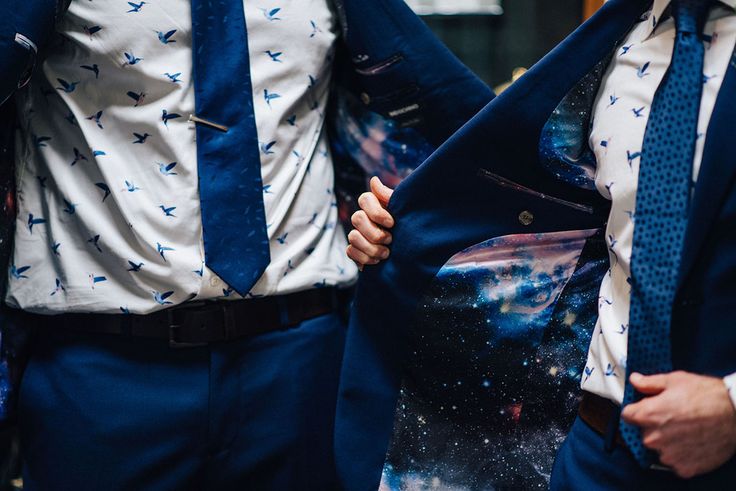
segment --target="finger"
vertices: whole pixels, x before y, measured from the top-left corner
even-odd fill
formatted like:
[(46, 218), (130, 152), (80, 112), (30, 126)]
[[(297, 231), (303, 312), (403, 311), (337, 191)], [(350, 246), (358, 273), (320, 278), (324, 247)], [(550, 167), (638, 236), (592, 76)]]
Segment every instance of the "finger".
[(389, 249), (384, 246), (371, 243), (357, 230), (353, 230), (348, 234), (348, 239), (351, 245), (372, 259), (381, 260), (387, 259), (389, 255)]
[(362, 210), (364, 210), (370, 219), (377, 224), (391, 229), (394, 225), (394, 221), (393, 218), (380, 202), (377, 196), (372, 193), (363, 193), (358, 200), (358, 204)]
[(364, 266), (377, 264), (379, 262), (376, 260), (371, 258), (362, 252), (351, 245), (350, 244), (347, 248), (346, 252), (349, 258), (355, 262), (362, 270)]
[(371, 179), (370, 184), (371, 191), (375, 194), (380, 201), (383, 206), (387, 206), (394, 191), (390, 188), (384, 185), (380, 179), (376, 176)]
[(390, 245), (392, 241), (392, 237), (390, 233), (373, 222), (367, 215), (365, 211), (360, 210), (352, 216), (351, 221), (354, 227), (369, 241), (374, 244)]
[(645, 428), (642, 432), (642, 442), (644, 446), (652, 450), (659, 451), (662, 447), (662, 437), (663, 435), (660, 429), (656, 428)]
[(639, 402), (627, 405), (622, 411), (621, 416), (627, 423), (641, 427), (657, 426), (659, 420), (658, 415), (659, 414), (655, 398), (648, 398)]
[(638, 373), (632, 373), (629, 380), (636, 390), (645, 395), (656, 395), (664, 391), (667, 387), (669, 376), (668, 374), (662, 374), (647, 376), (642, 375)]

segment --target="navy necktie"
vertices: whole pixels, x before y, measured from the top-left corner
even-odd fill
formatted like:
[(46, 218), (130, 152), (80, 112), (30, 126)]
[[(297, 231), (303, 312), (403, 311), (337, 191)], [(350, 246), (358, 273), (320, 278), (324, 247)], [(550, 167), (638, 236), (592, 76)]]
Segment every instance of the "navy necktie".
[(267, 234), (257, 130), (255, 120), (246, 27), (242, 0), (192, 0), (193, 48), (196, 115), (191, 118), (197, 123), (197, 152), (203, 233), (206, 265), (238, 293), (245, 296), (258, 280), (270, 262), (269, 242)]
[[(670, 333), (672, 310), (678, 282), (678, 274), (688, 217), (692, 184), (693, 163), (702, 90), (704, 47), (701, 39), (711, 0), (672, 0), (672, 10), (676, 25), (676, 41), (670, 67), (654, 98), (643, 142), (636, 201), (635, 224), (631, 262), (631, 300), (627, 363), (627, 378), (623, 406), (642, 399), (627, 379), (634, 371), (647, 375), (672, 372)], [(626, 424), (622, 419), (620, 425), (621, 435), (638, 462), (645, 468), (657, 463), (656, 456), (643, 446), (640, 428)]]

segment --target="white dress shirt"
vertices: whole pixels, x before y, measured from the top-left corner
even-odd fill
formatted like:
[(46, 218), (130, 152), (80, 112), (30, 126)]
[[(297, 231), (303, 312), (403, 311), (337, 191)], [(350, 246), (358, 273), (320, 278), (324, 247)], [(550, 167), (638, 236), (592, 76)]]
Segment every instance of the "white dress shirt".
[[(582, 382), (583, 389), (622, 404), (625, 381), (630, 300), (630, 262), (634, 232), (637, 185), (640, 160), (637, 155), (641, 150), (650, 109), (655, 93), (669, 66), (674, 46), (675, 24), (671, 16), (666, 15), (670, 0), (655, 0), (652, 9), (632, 31), (618, 49), (602, 82), (596, 103), (590, 137), (590, 144), (597, 158), (596, 186), (602, 195), (613, 202), (606, 232), (611, 266), (601, 285), (599, 300), (599, 318), (593, 336)], [(697, 181), (709, 122), (736, 43), (736, 0), (725, 0), (712, 10), (705, 28), (707, 38), (704, 64), (703, 89), (698, 128), (698, 136), (693, 165), (693, 179)], [(727, 384), (736, 385), (736, 378), (726, 379)], [(730, 393), (736, 405), (736, 388)]]
[[(187, 122), (195, 107), (192, 73), (191, 1), (125, 2), (74, 0), (58, 28), (59, 40), (20, 99), (21, 127), (17, 157), (18, 221), (7, 298), (8, 304), (36, 313), (95, 312), (144, 314), (192, 299), (241, 298), (204, 265), (194, 124)], [(264, 195), (272, 262), (249, 296), (284, 294), (316, 287), (353, 283), (357, 274), (355, 267), (345, 256), (346, 238), (338, 220), (332, 163), (324, 124), (337, 31), (336, 19), (327, 0), (284, 0), (277, 3), (266, 1), (244, 1), (264, 189)]]

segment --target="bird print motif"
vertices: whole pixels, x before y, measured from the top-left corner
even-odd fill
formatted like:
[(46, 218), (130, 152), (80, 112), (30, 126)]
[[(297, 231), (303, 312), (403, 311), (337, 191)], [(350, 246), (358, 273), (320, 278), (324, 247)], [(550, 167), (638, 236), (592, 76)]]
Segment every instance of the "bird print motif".
[[(78, 303), (77, 291), (97, 291), (100, 296), (93, 309), (110, 313), (145, 313), (192, 299), (191, 280), (209, 285), (214, 274), (205, 265), (193, 216), (200, 214), (196, 200), (197, 166), (192, 125), (183, 123), (193, 100), (190, 29), (171, 24), (170, 19), (186, 18), (183, 5), (139, 0), (107, 2), (90, 1), (94, 9), (81, 8), (88, 2), (72, 2), (69, 15), (61, 19), (58, 29), (71, 50), (52, 52), (48, 72), (39, 74), (43, 82), (33, 90), (30, 112), (36, 122), (23, 133), (34, 155), (27, 174), (34, 186), (26, 185), (19, 236), (34, 239), (17, 248), (14, 263), (34, 269), (22, 269), (12, 280), (32, 284), (50, 302), (41, 309), (89, 309)], [(331, 187), (332, 171), (327, 138), (322, 129), (325, 116), (319, 110), (325, 105), (331, 85), (331, 67), (338, 26), (326, 0), (307, 3), (287, 0), (278, 4), (254, 2), (246, 4), (255, 116), (261, 138), (259, 148), (263, 165), (276, 170), (263, 185), (271, 241), (275, 248), (273, 271), (245, 297), (260, 298), (265, 291), (296, 290), (351, 282), (356, 271), (337, 259), (344, 255), (333, 195), (324, 197), (312, 189)], [(152, 261), (146, 244), (153, 244), (169, 277), (163, 281), (154, 277), (162, 271), (143, 265)], [(204, 298), (243, 298), (229, 287), (202, 289)], [(101, 234), (68, 225), (97, 223), (114, 223)], [(306, 218), (279, 210), (289, 206), (311, 210)], [(302, 259), (317, 250), (330, 264)], [(73, 182), (62, 177), (62, 165), (76, 177)], [(91, 261), (79, 265), (80, 255), (65, 252), (82, 251)], [(163, 99), (178, 90), (179, 97)], [(131, 241), (128, 233), (141, 234)], [(181, 239), (186, 232), (194, 239)], [(187, 195), (186, 204), (177, 199)]]

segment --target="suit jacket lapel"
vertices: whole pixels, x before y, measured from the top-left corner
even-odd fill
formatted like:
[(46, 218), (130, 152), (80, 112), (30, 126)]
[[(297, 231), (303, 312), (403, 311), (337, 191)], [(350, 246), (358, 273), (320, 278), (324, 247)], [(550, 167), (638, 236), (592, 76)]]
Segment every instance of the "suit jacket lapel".
[(680, 285), (684, 282), (693, 267), (699, 252), (703, 246), (722, 206), (728, 191), (733, 187), (736, 176), (736, 161), (731, 146), (733, 142), (734, 124), (736, 120), (736, 51), (732, 58), (718, 97), (714, 112), (709, 123), (703, 157), (690, 214), (680, 269)]

